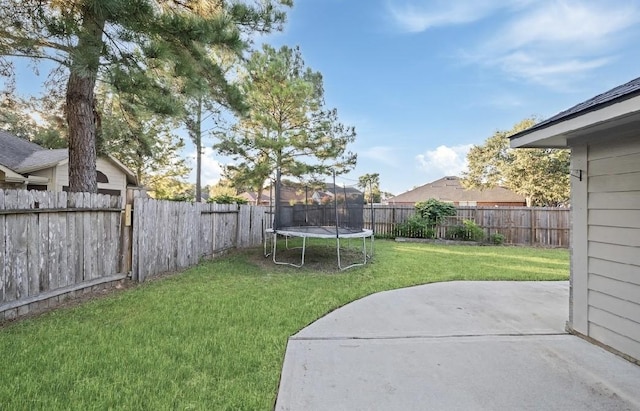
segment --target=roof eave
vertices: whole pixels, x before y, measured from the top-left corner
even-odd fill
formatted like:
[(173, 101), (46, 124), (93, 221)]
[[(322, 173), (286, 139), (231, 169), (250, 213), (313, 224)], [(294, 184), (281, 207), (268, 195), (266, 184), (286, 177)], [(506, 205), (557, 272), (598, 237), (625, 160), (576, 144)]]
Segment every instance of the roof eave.
[(626, 130), (637, 129), (640, 122), (640, 95), (629, 98), (623, 99), (595, 110), (590, 110), (569, 118), (560, 120), (545, 127), (536, 129), (535, 126), (531, 129), (516, 134), (510, 137), (510, 143), (512, 148), (567, 148), (582, 140), (590, 139), (596, 136), (602, 137), (602, 131), (616, 127), (622, 134)]
[(27, 178), (23, 176), (9, 168), (0, 164), (0, 171), (4, 173), (4, 181), (8, 182), (9, 183), (22, 183), (26, 182)]
[(137, 186), (139, 183), (135, 174), (130, 169), (117, 159), (111, 155), (108, 154), (107, 157), (109, 159), (120, 168), (126, 174), (128, 183)]

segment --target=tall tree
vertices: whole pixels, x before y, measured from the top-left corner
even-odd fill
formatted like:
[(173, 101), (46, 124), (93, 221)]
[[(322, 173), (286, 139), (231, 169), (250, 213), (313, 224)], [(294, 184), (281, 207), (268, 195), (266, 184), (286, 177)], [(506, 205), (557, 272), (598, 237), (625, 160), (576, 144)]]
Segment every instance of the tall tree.
[(382, 194), (380, 190), (380, 178), (379, 173), (372, 173), (363, 175), (358, 178), (358, 187), (364, 191), (365, 199), (366, 203), (380, 203)]
[(120, 90), (136, 90), (139, 99), (161, 111), (175, 111), (177, 101), (171, 94), (171, 87), (158, 81), (156, 69), (170, 67), (176, 80), (200, 78), (212, 83), (226, 84), (226, 80), (215, 61), (207, 57), (208, 47), (217, 47), (240, 53), (247, 47), (243, 37), (254, 31), (267, 32), (282, 25), (285, 15), (279, 5), (292, 5), (292, 0), (182, 1), (168, 0), (0, 0), (0, 69), (1, 74), (11, 74), (11, 57), (23, 57), (35, 60), (48, 59), (64, 67), (66, 109), (69, 137), (69, 190), (97, 192), (95, 167), (96, 155), (96, 136), (100, 121), (97, 115), (94, 92), (97, 79), (103, 75)]
[(462, 181), (464, 187), (481, 189), (499, 186), (503, 186), (525, 197), (528, 206), (554, 206), (565, 204), (569, 201), (569, 169), (570, 155), (568, 150), (558, 149), (511, 149), (509, 145), (509, 136), (533, 126), (537, 122), (533, 119), (526, 119), (516, 124), (510, 131), (498, 131), (481, 145), (472, 147), (467, 156), (469, 171), (464, 173)]
[(155, 198), (173, 198), (184, 194), (186, 187), (185, 179), (190, 170), (181, 154), (184, 144), (184, 140), (172, 132), (178, 126), (176, 121), (149, 111), (145, 107), (135, 104), (127, 94), (115, 94), (110, 89), (100, 88), (99, 93), (102, 137), (97, 151), (113, 156), (135, 173), (139, 184), (149, 190)]
[(355, 164), (357, 156), (347, 150), (347, 145), (355, 140), (355, 131), (353, 127), (346, 127), (338, 121), (337, 109), (325, 109), (322, 75), (306, 67), (299, 50), (284, 46), (278, 50), (264, 44), (262, 51), (253, 53), (247, 64), (247, 77), (241, 84), (249, 110), (228, 135), (220, 136), (220, 142), (214, 146), (222, 154), (229, 155), (237, 162), (232, 168), (231, 176), (246, 182), (251, 182), (256, 192), (260, 193), (265, 182), (275, 170), (292, 177), (301, 177), (316, 174), (328, 174), (333, 170), (339, 174), (349, 171)]
[[(234, 83), (228, 84), (224, 83), (225, 87), (221, 87), (220, 81), (213, 84), (207, 84), (196, 79), (184, 82), (181, 92), (186, 109), (183, 114), (182, 118), (190, 138), (196, 149), (196, 173), (195, 198), (197, 202), (201, 202), (202, 190), (201, 185), (203, 142), (203, 138), (214, 133), (219, 133), (222, 128), (224, 113), (230, 113), (236, 115), (246, 111), (241, 92)], [(233, 76), (233, 69), (238, 66), (238, 58), (222, 49), (217, 48), (210, 51), (210, 56), (216, 60), (224, 77)], [(203, 130), (205, 124), (214, 125), (210, 130)]]

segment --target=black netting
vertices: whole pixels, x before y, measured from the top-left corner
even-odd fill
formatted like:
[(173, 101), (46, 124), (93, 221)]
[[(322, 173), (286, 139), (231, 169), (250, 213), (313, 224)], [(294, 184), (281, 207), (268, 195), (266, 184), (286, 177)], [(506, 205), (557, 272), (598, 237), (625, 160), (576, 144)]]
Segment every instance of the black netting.
[(281, 181), (274, 191), (274, 226), (275, 230), (290, 227), (335, 227), (358, 231), (363, 229), (364, 222), (363, 218), (364, 198), (363, 192), (354, 186), (348, 186), (332, 183), (310, 185), (285, 181)]

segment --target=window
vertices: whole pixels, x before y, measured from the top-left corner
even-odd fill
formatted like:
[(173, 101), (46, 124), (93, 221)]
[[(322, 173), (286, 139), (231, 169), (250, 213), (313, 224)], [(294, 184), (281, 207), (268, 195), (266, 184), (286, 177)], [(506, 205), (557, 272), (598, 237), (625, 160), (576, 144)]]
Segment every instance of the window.
[(99, 171), (96, 171), (96, 179), (98, 183), (109, 183), (109, 181), (106, 175), (103, 173)]

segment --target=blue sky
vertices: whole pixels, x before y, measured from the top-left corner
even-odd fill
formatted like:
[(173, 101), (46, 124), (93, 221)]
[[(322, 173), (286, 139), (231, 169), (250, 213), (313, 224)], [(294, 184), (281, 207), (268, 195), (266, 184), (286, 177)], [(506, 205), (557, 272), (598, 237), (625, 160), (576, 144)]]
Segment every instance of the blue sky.
[(356, 127), (358, 136), (351, 149), (358, 153), (358, 164), (351, 176), (380, 172), (382, 189), (397, 194), (447, 175), (459, 175), (464, 167), (466, 152), (472, 144), (480, 144), (497, 130), (507, 130), (527, 116), (549, 117), (595, 95), (640, 76), (640, 50), (637, 46), (640, 32), (640, 1), (469, 0), (298, 0), (290, 12), (285, 32), (270, 35), (266, 41), (274, 45), (299, 45), (307, 65), (324, 75), (326, 104), (337, 108), (342, 122)]
[[(355, 179), (364, 173), (380, 173), (382, 190), (397, 194), (447, 175), (459, 175), (465, 166), (465, 155), (472, 144), (480, 144), (497, 130), (507, 130), (529, 115), (546, 118), (604, 91), (640, 76), (640, 0), (296, 0), (283, 32), (272, 34), (260, 40), (275, 45), (300, 46), (306, 65), (323, 74), (327, 106), (338, 108), (341, 121), (356, 128), (357, 139), (350, 149), (358, 154), (358, 166), (348, 177)], [(222, 159), (207, 147), (203, 164), (203, 184), (213, 184), (220, 177)], [(29, 76), (19, 73), (20, 91), (24, 94), (33, 86)], [(183, 155), (193, 157), (193, 147), (188, 147)]]

